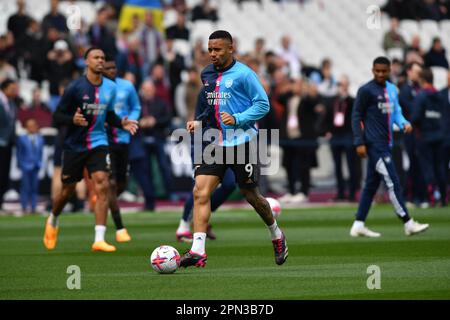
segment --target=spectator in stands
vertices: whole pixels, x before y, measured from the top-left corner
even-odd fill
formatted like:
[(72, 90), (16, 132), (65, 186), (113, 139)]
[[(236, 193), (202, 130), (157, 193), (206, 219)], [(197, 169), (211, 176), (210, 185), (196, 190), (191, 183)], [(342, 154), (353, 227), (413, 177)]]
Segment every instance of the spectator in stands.
[(440, 21), (443, 16), (444, 18), (445, 14), (445, 13), (441, 11), (441, 7), (439, 3), (435, 0), (423, 0), (421, 7), (420, 14), (420, 18), (423, 20), (429, 20)]
[(192, 10), (192, 14), (191, 19), (192, 21), (201, 20), (209, 20), (215, 22), (218, 20), (217, 10), (209, 3), (209, 0), (203, 0), (202, 2), (197, 4)]
[(91, 45), (98, 47), (103, 50), (106, 56), (116, 57), (117, 52), (115, 35), (110, 32), (107, 27), (107, 23), (110, 16), (110, 11), (107, 7), (103, 7), (98, 10), (96, 20), (89, 29), (88, 34), (90, 41)]
[(202, 70), (207, 65), (210, 63), (210, 60), (208, 52), (204, 49), (202, 39), (197, 39), (194, 44), (194, 46), (192, 50), (192, 60), (193, 66), (195, 66), (198, 70)]
[(84, 52), (88, 49), (90, 45), (90, 41), (88, 35), (88, 27), (82, 18), (80, 21), (80, 28), (71, 32), (69, 37), (69, 41), (73, 46), (74, 50), (74, 55), (75, 63), (81, 74), (86, 67), (84, 59)]
[(16, 54), (14, 48), (14, 38), (11, 32), (2, 35), (0, 35), (0, 55), (1, 55), (5, 58), (8, 63), (14, 66), (15, 66), (17, 61), (16, 56)]
[[(409, 161), (409, 167), (407, 174), (405, 192), (405, 197), (407, 201), (423, 208), (427, 207), (426, 199), (427, 200), (425, 183), (418, 159), (415, 134), (410, 134), (403, 136), (405, 148)], [(399, 101), (405, 118), (410, 121), (414, 105), (414, 102), (420, 90), (419, 78), (422, 67), (416, 63), (412, 63), (407, 65), (406, 69), (407, 79), (405, 83), (401, 86), (399, 94)]]
[[(356, 192), (358, 188), (358, 165), (360, 165), (356, 152), (353, 145), (353, 139), (351, 123), (351, 116), (353, 108), (354, 98), (349, 95), (349, 80), (347, 76), (343, 74), (338, 83), (338, 92), (331, 102), (331, 108), (327, 110), (327, 125), (328, 131), (327, 135), (330, 139), (330, 145), (333, 158), (335, 172), (335, 176), (337, 184), (337, 194), (334, 200), (346, 200), (355, 201)], [(349, 183), (346, 185), (343, 175), (342, 155), (345, 155), (349, 174)], [(348, 194), (346, 196), (346, 190), (348, 190)]]
[(50, 8), (51, 6), (50, 12), (46, 15), (44, 17), (42, 21), (42, 29), (45, 35), (47, 32), (49, 27), (51, 26), (55, 28), (60, 32), (64, 33), (68, 33), (68, 29), (66, 21), (66, 17), (58, 11), (59, 1), (60, 0), (50, 0)]
[(388, 0), (384, 6), (382, 7), (382, 11), (386, 12), (390, 17), (394, 17), (400, 20), (405, 19), (410, 19), (415, 20), (419, 19), (419, 15), (421, 3), (422, 0)]
[(25, 0), (17, 0), (16, 2), (17, 8), (17, 12), (9, 17), (7, 23), (7, 28), (13, 35), (16, 43), (18, 43), (25, 34), (31, 20), (30, 16), (25, 13)]
[(321, 66), (320, 73), (314, 73), (310, 75), (310, 79), (317, 83), (319, 92), (321, 96), (327, 98), (335, 96), (337, 93), (337, 83), (332, 73), (332, 63), (330, 59), (326, 58), (322, 61)]
[(17, 164), (22, 174), (20, 182), (20, 200), (23, 213), (26, 213), (30, 205), (31, 208), (30, 213), (36, 213), (37, 202), (39, 182), (38, 174), (42, 164), (44, 141), (43, 137), (39, 132), (39, 127), (36, 120), (32, 118), (30, 118), (25, 121), (25, 126), (27, 133), (18, 137), (16, 142), (17, 160)]
[(166, 104), (170, 114), (174, 113), (173, 112), (173, 105), (171, 97), (171, 90), (170, 83), (166, 75), (166, 70), (162, 64), (155, 64), (152, 69), (150, 74), (150, 78), (155, 88), (155, 95), (160, 99)]
[(418, 157), (425, 181), (428, 193), (428, 199), (431, 205), (436, 205), (439, 201), (444, 207), (446, 204), (446, 186), (445, 175), (442, 164), (443, 160), (442, 155), (443, 136), (444, 130), (442, 126), (443, 105), (440, 93), (433, 87), (433, 72), (429, 69), (423, 69), (420, 74), (420, 82), (422, 90), (419, 93), (415, 101), (411, 117), (411, 121), (415, 127), (415, 132), (417, 144)]
[(2, 210), (3, 201), (3, 197), (9, 186), (9, 177), (13, 143), (15, 139), (16, 105), (15, 100), (18, 96), (18, 85), (16, 81), (9, 79), (5, 79), (0, 85), (0, 147), (0, 210)]
[(144, 67), (143, 59), (141, 55), (140, 40), (135, 38), (130, 41), (126, 40), (126, 48), (118, 53), (117, 58), (116, 56), (118, 73), (121, 77), (125, 72), (130, 72), (134, 75), (136, 82), (136, 86), (139, 88), (142, 83), (144, 76), (142, 73)]
[(424, 63), (423, 56), (424, 58), (425, 53), (423, 49), (421, 48), (420, 43), (421, 40), (419, 35), (415, 34), (412, 38), (411, 43), (405, 50), (403, 60), (405, 65), (407, 65), (413, 63), (417, 63), (421, 65)]
[(187, 70), (187, 79), (178, 85), (175, 96), (175, 104), (178, 116), (182, 118), (182, 122), (185, 123), (188, 121), (194, 120), (195, 114), (195, 110), (197, 103), (198, 94), (202, 86), (200, 75), (198, 71), (195, 67), (192, 67)]
[(7, 79), (12, 79), (16, 80), (18, 77), (15, 69), (12, 65), (8, 63), (4, 54), (0, 52), (0, 82), (2, 82)]
[(186, 67), (185, 58), (174, 49), (174, 43), (173, 39), (167, 39), (166, 41), (164, 59), (166, 63), (168, 71), (168, 76), (170, 84), (170, 95), (171, 101), (174, 101), (175, 91), (177, 87), (181, 81), (181, 73)]
[(397, 86), (399, 86), (405, 82), (402, 62), (399, 59), (395, 58), (392, 61), (391, 68), (390, 81), (396, 85)]
[(450, 70), (447, 74), (447, 82), (448, 80), (447, 88), (445, 88), (440, 91), (442, 102), (443, 111), (442, 116), (443, 122), (442, 127), (444, 131), (443, 134), (444, 138), (443, 143), (443, 168), (445, 175), (445, 180), (447, 184), (447, 188), (450, 184), (450, 174), (449, 170), (450, 160)]
[(162, 33), (155, 27), (153, 17), (152, 11), (149, 10), (145, 12), (144, 24), (141, 30), (141, 47), (144, 67), (143, 72), (144, 75), (147, 75), (150, 69), (153, 64), (161, 62), (164, 43), (164, 37)]
[(300, 77), (301, 65), (299, 56), (296, 51), (291, 44), (291, 40), (288, 35), (284, 35), (281, 39), (281, 46), (275, 50), (275, 54), (279, 56), (279, 57), (283, 59), (287, 67), (287, 73), (290, 78), (297, 79)]
[(446, 51), (444, 47), (443, 48), (442, 43), (439, 37), (435, 37), (434, 39), (433, 37), (432, 45), (430, 49), (426, 54), (424, 58), (425, 65), (426, 67), (439, 66), (444, 68), (449, 69), (449, 65), (448, 61), (446, 57)]
[(18, 118), (24, 127), (26, 120), (32, 118), (36, 120), (39, 128), (48, 127), (52, 127), (52, 113), (50, 109), (41, 99), (41, 90), (37, 87), (33, 89), (32, 100), (30, 105), (23, 104), (18, 111)]
[(67, 42), (64, 40), (59, 40), (55, 42), (53, 49), (48, 52), (46, 64), (46, 72), (50, 87), (49, 86), (50, 95), (49, 106), (52, 112), (54, 112), (58, 104), (60, 98), (59, 91), (59, 86), (61, 82), (67, 79), (72, 79), (75, 77), (76, 69), (75, 61), (72, 53), (69, 49)]
[(24, 40), (28, 27), (32, 19), (25, 13), (25, 0), (16, 0), (17, 8), (17, 12), (9, 17), (7, 24), (7, 28), (12, 34), (14, 38), (14, 50), (16, 53), (18, 61), (23, 57), (25, 49), (26, 44)]
[(318, 91), (317, 85), (313, 82), (308, 84), (307, 95), (301, 101), (297, 112), (300, 131), (299, 158), (298, 167), (299, 165), (299, 176), (301, 183), (301, 194), (308, 198), (311, 185), (310, 176), (312, 168), (317, 167), (318, 165), (316, 153), (318, 146), (317, 140), (319, 129), (320, 129), (318, 125), (320, 117), (324, 116), (325, 109)]
[(140, 94), (142, 111), (139, 126), (142, 132), (146, 155), (147, 160), (151, 159), (153, 154), (155, 155), (164, 183), (166, 195), (170, 200), (172, 194), (172, 182), (170, 162), (165, 151), (166, 140), (171, 120), (171, 114), (168, 105), (156, 95), (156, 88), (151, 80), (145, 80), (142, 85)]
[(396, 18), (391, 18), (390, 23), (390, 30), (385, 33), (383, 40), (383, 49), (386, 51), (393, 48), (399, 48), (403, 50), (406, 49), (407, 44), (403, 37), (398, 31), (398, 19)]
[(251, 57), (257, 60), (260, 64), (264, 63), (265, 59), (266, 50), (265, 47), (265, 42), (264, 38), (257, 38), (254, 45), (255, 45), (253, 50), (250, 54)]
[(176, 24), (167, 28), (166, 31), (167, 38), (172, 39), (179, 39), (189, 41), (190, 32), (185, 23), (185, 15), (181, 13), (177, 13), (177, 19)]

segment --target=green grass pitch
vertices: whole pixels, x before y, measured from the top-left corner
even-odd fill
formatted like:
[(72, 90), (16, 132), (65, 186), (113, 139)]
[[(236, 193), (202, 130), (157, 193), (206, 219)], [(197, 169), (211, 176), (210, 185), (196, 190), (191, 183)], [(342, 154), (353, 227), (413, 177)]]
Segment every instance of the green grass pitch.
[[(349, 232), (355, 208), (284, 209), (278, 221), (285, 232), (289, 248), (289, 257), (282, 267), (274, 263), (273, 250), (268, 231), (256, 213), (251, 210), (225, 210), (215, 214), (212, 221), (219, 240), (207, 241), (208, 263), (204, 269), (192, 268), (179, 270), (173, 275), (161, 275), (154, 272), (149, 265), (149, 255), (155, 247), (164, 244), (175, 246), (181, 254), (191, 246), (175, 242), (175, 232), (180, 216), (180, 212), (137, 213), (124, 215), (123, 219), (133, 239), (131, 243), (117, 244), (118, 251), (114, 253), (92, 253), (90, 249), (94, 232), (92, 215), (66, 214), (61, 217), (59, 241), (56, 250), (49, 252), (43, 247), (42, 238), (45, 218), (41, 216), (13, 217), (0, 217), (0, 299), (243, 299), (450, 299), (450, 209), (412, 210), (412, 214), (419, 222), (430, 223), (430, 230), (411, 238), (404, 235), (402, 224), (388, 205), (377, 205), (372, 208), (366, 224), (383, 235), (379, 239), (351, 238)], [(66, 283), (69, 275), (66, 268), (71, 265), (78, 265), (81, 271), (81, 290), (68, 290)], [(380, 267), (381, 289), (369, 290), (367, 286), (367, 269), (372, 264)], [(110, 218), (106, 239), (115, 245), (114, 229)]]

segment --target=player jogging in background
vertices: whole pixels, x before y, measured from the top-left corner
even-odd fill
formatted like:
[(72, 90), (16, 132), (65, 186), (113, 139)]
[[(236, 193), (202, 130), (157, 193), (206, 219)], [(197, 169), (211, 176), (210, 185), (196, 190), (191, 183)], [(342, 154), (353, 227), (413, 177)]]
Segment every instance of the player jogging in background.
[(374, 60), (372, 70), (374, 78), (358, 90), (352, 114), (352, 126), (357, 154), (363, 158), (368, 157), (366, 182), (362, 193), (356, 218), (350, 232), (350, 236), (380, 237), (380, 233), (374, 232), (365, 227), (365, 222), (375, 194), (382, 178), (387, 186), (390, 200), (394, 207), (395, 212), (404, 224), (405, 235), (413, 235), (425, 230), (430, 226), (426, 224), (419, 224), (410, 217), (404, 202), (399, 179), (396, 173), (391, 153), (393, 141), (393, 125), (395, 124), (407, 134), (412, 133), (412, 126), (403, 116), (398, 100), (397, 88), (388, 80), (390, 73), (390, 61), (385, 57), (379, 57)]
[[(111, 164), (110, 185), (108, 197), (109, 206), (116, 229), (116, 240), (119, 242), (127, 242), (132, 239), (123, 224), (117, 198), (126, 188), (128, 169), (128, 149), (130, 141), (130, 133), (122, 129), (109, 126), (107, 128)], [(116, 83), (116, 99), (114, 105), (114, 111), (120, 118), (127, 117), (131, 120), (138, 120), (141, 112), (141, 108), (138, 96), (133, 84), (130, 81), (117, 77), (117, 69), (115, 61), (107, 56), (103, 70), (103, 75)]]
[[(202, 156), (199, 162), (194, 161), (195, 168), (195, 185), (193, 190), (194, 200), (194, 215), (193, 219), (194, 229), (192, 248), (180, 258), (180, 266), (185, 267), (193, 266), (204, 267), (207, 260), (207, 255), (205, 250), (206, 232), (211, 213), (210, 196), (223, 178), (228, 167), (234, 171), (241, 192), (267, 225), (271, 235), (275, 253), (275, 262), (279, 265), (284, 263), (288, 255), (288, 249), (285, 237), (274, 218), (269, 204), (257, 189), (259, 169), (257, 161), (251, 161), (252, 155), (257, 155), (254, 143), (258, 137), (258, 132), (255, 126), (255, 121), (259, 120), (268, 112), (270, 107), (267, 95), (256, 75), (251, 69), (233, 58), (233, 41), (231, 35), (226, 31), (219, 30), (212, 33), (209, 38), (208, 49), (212, 64), (208, 65), (202, 72), (203, 92), (199, 101), (204, 111), (197, 117), (197, 121), (188, 121), (187, 126), (188, 132), (193, 132), (201, 126), (205, 130), (219, 132), (218, 141), (213, 142), (214, 158), (212, 159)], [(233, 153), (232, 162), (225, 160)], [(203, 145), (207, 141), (193, 141)], [(210, 148), (212, 144), (205, 146), (205, 151)], [(194, 160), (198, 158), (194, 149)]]
[(105, 122), (112, 126), (122, 128), (134, 134), (138, 129), (137, 121), (125, 118), (121, 119), (114, 113), (114, 104), (116, 92), (116, 86), (114, 82), (102, 76), (105, 59), (105, 55), (101, 49), (92, 46), (86, 52), (84, 57), (87, 68), (86, 75), (71, 82), (65, 90), (54, 116), (55, 124), (68, 125), (68, 131), (64, 140), (62, 162), (62, 192), (53, 200), (52, 212), (46, 222), (43, 243), (48, 250), (52, 250), (56, 247), (58, 230), (58, 218), (69, 198), (75, 190), (76, 183), (83, 178), (83, 169), (86, 167), (94, 182), (97, 195), (97, 200), (95, 208), (95, 240), (92, 246), (92, 251), (104, 251), (109, 252), (116, 251), (115, 247), (106, 243), (104, 237), (106, 230), (106, 226), (108, 207), (108, 196), (110, 163), (108, 147), (108, 140), (105, 126)]

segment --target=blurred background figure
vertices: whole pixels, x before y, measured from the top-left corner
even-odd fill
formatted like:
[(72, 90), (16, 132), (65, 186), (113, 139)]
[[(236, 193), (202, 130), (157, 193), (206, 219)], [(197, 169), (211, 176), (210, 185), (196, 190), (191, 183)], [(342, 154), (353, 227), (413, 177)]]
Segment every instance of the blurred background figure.
[(42, 164), (44, 141), (43, 137), (39, 132), (39, 126), (36, 120), (32, 118), (30, 118), (25, 121), (26, 134), (19, 136), (16, 141), (17, 161), (19, 169), (21, 170), (22, 176), (20, 183), (20, 200), (23, 213), (36, 213), (38, 193), (39, 189), (39, 180), (38, 175)]

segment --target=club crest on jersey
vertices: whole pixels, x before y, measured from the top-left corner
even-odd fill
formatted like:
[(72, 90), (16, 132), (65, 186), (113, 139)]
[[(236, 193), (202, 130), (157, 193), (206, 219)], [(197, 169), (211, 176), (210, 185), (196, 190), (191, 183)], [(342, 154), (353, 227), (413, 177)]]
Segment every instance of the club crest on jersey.
[(204, 81), (204, 85), (205, 87), (209, 86), (209, 84), (207, 80)]
[(86, 93), (83, 97), (83, 100), (89, 100), (89, 97)]
[(227, 79), (225, 82), (225, 86), (226, 88), (230, 88), (231, 87), (233, 83), (233, 79)]
[(391, 158), (387, 156), (387, 157), (384, 158), (384, 160), (386, 163), (390, 163), (391, 162)]
[(377, 99), (380, 100), (382, 100), (384, 98), (380, 95), (378, 95)]

